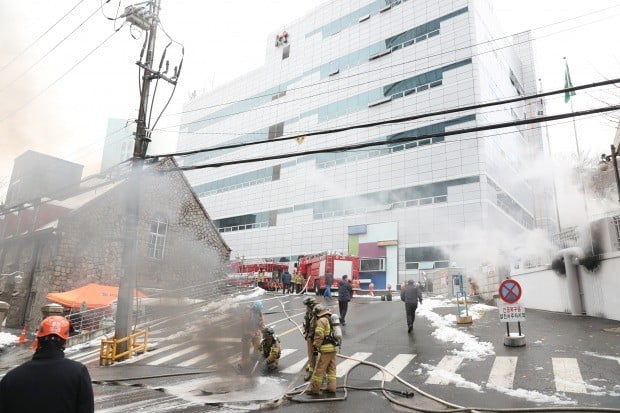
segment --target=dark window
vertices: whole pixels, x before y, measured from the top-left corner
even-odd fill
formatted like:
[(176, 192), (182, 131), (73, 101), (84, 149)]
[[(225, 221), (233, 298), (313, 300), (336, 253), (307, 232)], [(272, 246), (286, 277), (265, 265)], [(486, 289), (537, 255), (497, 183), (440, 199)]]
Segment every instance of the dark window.
[(290, 45), (285, 45), (282, 52), (282, 58), (283, 60), (288, 58), (290, 54)]
[(439, 261), (444, 261), (449, 260), (449, 255), (444, 250), (434, 247), (419, 247), (415, 248), (405, 248), (405, 262)]
[(269, 212), (269, 226), (276, 226), (277, 224), (277, 210), (273, 210)]
[(274, 165), (273, 168), (272, 179), (273, 181), (278, 180), (280, 179), (281, 165)]
[(283, 136), (284, 121), (269, 127), (268, 135), (268, 139), (271, 140), (275, 139), (275, 138)]
[(385, 258), (360, 258), (360, 272), (366, 272), (385, 271)]

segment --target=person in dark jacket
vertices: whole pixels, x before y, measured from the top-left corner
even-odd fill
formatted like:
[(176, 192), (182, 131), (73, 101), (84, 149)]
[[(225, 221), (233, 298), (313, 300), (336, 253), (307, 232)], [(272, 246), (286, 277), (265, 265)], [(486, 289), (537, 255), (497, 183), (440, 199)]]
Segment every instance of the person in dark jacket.
[(351, 299), (353, 294), (353, 290), (347, 275), (343, 275), (341, 280), (339, 281), (338, 290), (338, 296), (340, 319), (341, 325), (345, 325), (345, 317), (347, 313), (348, 308), (348, 304)]
[(90, 376), (86, 367), (78, 362), (64, 358), (64, 347), (70, 333), (70, 322), (63, 316), (50, 316), (43, 320), (37, 333), (37, 347), (32, 359), (10, 371), (6, 374), (0, 383), (0, 412), (39, 413), (43, 412), (74, 413), (89, 413), (94, 412), (94, 396)]
[(415, 312), (417, 308), (418, 302), (422, 305), (422, 294), (419, 290), (414, 284), (413, 280), (409, 280), (406, 287), (403, 289), (401, 289), (401, 299), (405, 304), (406, 314), (408, 329), (408, 333), (411, 333), (413, 325), (415, 318)]
[(329, 273), (328, 272), (325, 276), (325, 288), (323, 296), (326, 299), (330, 299), (332, 298), (331, 287), (334, 281), (333, 274)]
[(282, 275), (283, 293), (285, 294), (290, 292), (291, 284), (291, 275), (288, 270), (285, 270)]

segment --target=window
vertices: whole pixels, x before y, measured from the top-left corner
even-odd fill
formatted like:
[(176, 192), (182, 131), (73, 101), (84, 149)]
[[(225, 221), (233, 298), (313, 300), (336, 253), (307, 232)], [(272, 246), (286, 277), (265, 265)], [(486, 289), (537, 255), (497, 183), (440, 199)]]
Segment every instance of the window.
[(151, 221), (150, 228), (150, 235), (148, 243), (148, 257), (156, 259), (163, 259), (164, 253), (165, 242), (167, 231), (168, 222), (167, 219), (161, 216), (157, 216), (156, 218)]
[(447, 268), (449, 263), (449, 255), (445, 250), (434, 247), (420, 247), (416, 248), (405, 248), (405, 265), (406, 269), (424, 269), (443, 268)]
[(280, 122), (280, 123), (273, 125), (269, 127), (268, 135), (268, 139), (271, 140), (275, 139), (275, 138), (283, 136), (283, 132), (284, 122)]
[(366, 272), (385, 271), (385, 258), (360, 258), (360, 272)]
[(290, 45), (285, 45), (282, 52), (282, 60), (287, 59), (289, 57), (290, 53)]

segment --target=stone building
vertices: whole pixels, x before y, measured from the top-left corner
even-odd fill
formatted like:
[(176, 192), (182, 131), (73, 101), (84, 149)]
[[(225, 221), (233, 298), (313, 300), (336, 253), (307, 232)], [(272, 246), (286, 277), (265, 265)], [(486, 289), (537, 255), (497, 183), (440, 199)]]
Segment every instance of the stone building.
[[(23, 324), (34, 325), (40, 318), (39, 308), (46, 303), (46, 293), (67, 291), (90, 283), (117, 285), (122, 271), (122, 256), (125, 245), (126, 199), (129, 188), (128, 176), (129, 168), (125, 165), (108, 172), (106, 176), (96, 176), (84, 179), (72, 196), (59, 200), (35, 201), (15, 208), (7, 207), (0, 214), (0, 300), (11, 304), (6, 325), (14, 328)], [(181, 172), (164, 170), (176, 167), (176, 162), (169, 157), (146, 166), (141, 176), (139, 196), (139, 214), (136, 265), (138, 288), (174, 289), (199, 284), (224, 275), (224, 263), (229, 259), (230, 250)]]

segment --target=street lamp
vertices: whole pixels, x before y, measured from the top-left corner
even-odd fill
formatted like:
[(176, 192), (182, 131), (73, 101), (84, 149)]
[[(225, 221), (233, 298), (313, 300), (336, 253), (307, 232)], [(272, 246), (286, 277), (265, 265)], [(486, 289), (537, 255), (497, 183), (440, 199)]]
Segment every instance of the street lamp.
[(618, 192), (618, 199), (620, 203), (620, 177), (617, 160), (618, 152), (614, 145), (612, 143), (611, 148), (611, 155), (601, 154), (601, 160), (599, 163), (599, 171), (606, 171), (608, 168), (608, 164), (611, 159), (613, 165), (615, 178)]

